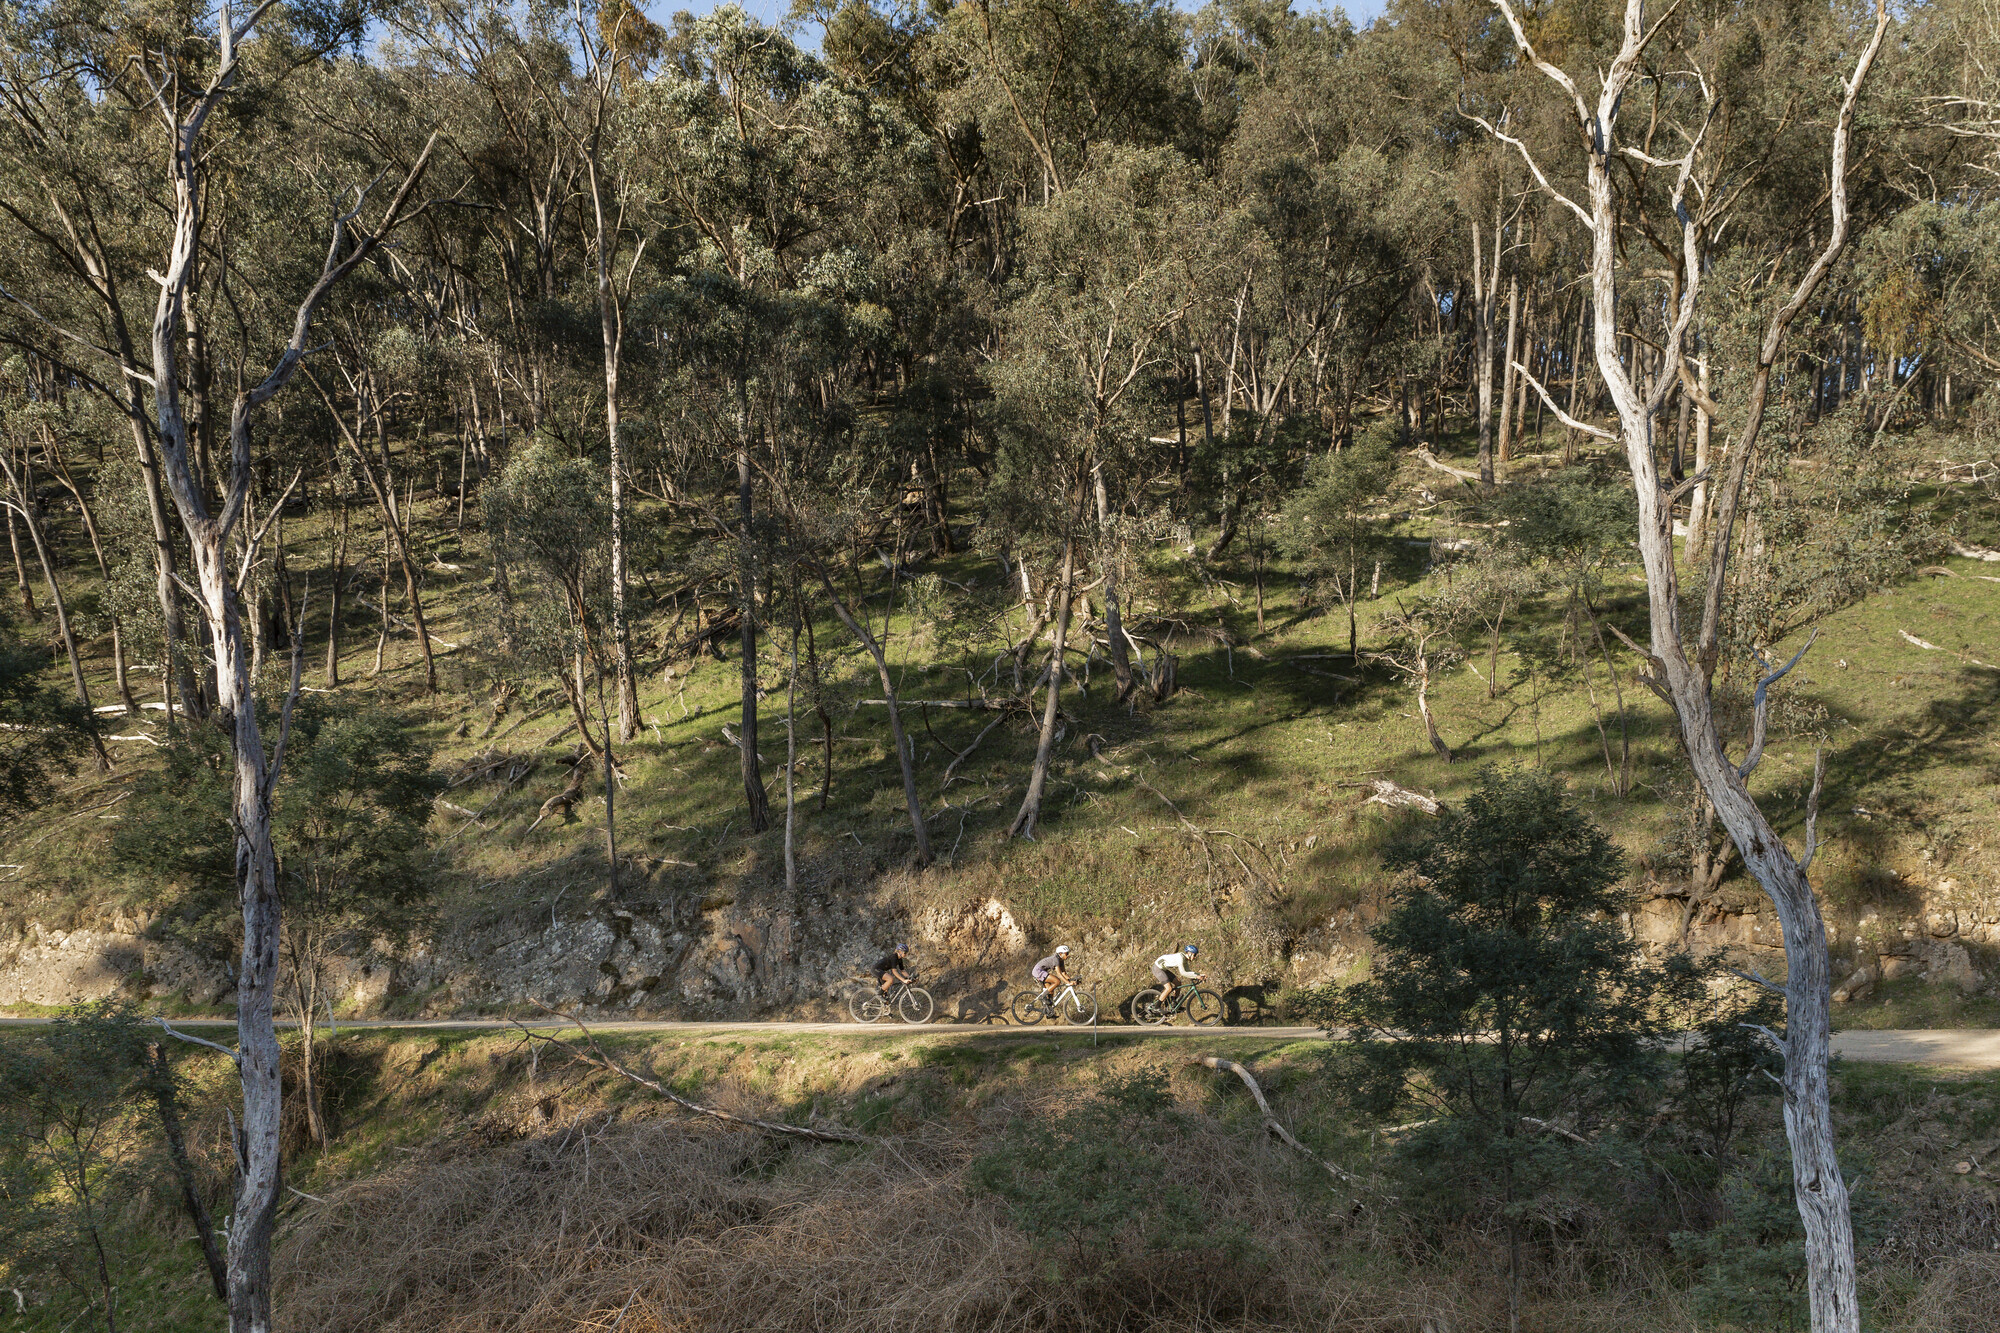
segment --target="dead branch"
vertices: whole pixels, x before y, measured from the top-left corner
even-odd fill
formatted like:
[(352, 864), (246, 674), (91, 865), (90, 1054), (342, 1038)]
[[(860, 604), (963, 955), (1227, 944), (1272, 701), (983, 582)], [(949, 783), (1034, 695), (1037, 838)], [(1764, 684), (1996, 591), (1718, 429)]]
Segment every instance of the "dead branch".
[(1814, 778), (1808, 800), (1805, 824), (1805, 845), (1799, 864), (1802, 873), (1809, 869), (1818, 848), (1816, 829), (1825, 772), (1825, 757), (1823, 748), (1817, 748), (1815, 754)]
[(1551, 1133), (1579, 1144), (1589, 1146), (1590, 1140), (1575, 1132), (1559, 1125), (1530, 1116), (1525, 1115), (1520, 1118), (1522, 1123), (1547, 1133)]
[(1767, 689), (1792, 670), (1816, 641), (1818, 630), (1816, 626), (1806, 642), (1791, 659), (1759, 680), (1753, 692), (1753, 731), (1750, 749), (1738, 771), (1738, 776), (1746, 781), (1761, 761), (1767, 734)]
[(1420, 447), (1413, 452), (1415, 457), (1429, 467), (1452, 476), (1462, 481), (1477, 483), (1480, 475), (1475, 471), (1456, 468), (1441, 461), (1426, 447)]
[(1374, 792), (1363, 803), (1377, 803), (1392, 807), (1413, 807), (1431, 815), (1439, 814), (1440, 807), (1439, 802), (1433, 798), (1400, 786), (1390, 781), (1377, 778), (1367, 784)]
[(1193, 1058), (1189, 1063), (1237, 1076), (1249, 1091), (1262, 1115), (1266, 1132), (1321, 1166), (1336, 1179), (1347, 1184), (1361, 1184), (1356, 1177), (1336, 1166), (1306, 1146), (1287, 1130), (1275, 1116), (1258, 1082), (1246, 1067), (1234, 1061), (1211, 1056)]
[(673, 1092), (658, 1082), (628, 1069), (604, 1052), (595, 1035), (579, 1020), (544, 1006), (539, 1006), (577, 1027), (584, 1035), (590, 1048), (587, 1052), (553, 1035), (515, 1023), (526, 1037), (547, 1043), (562, 1050), (577, 1062), (615, 1074), (662, 1097), (687, 1110), (727, 1123), (757, 1130), (769, 1134), (801, 1138), (817, 1142), (867, 1144), (874, 1140), (852, 1132), (789, 1125), (741, 1116), (696, 1103)]
[(959, 765), (975, 751), (991, 731), (1007, 719), (1003, 713), (994, 718), (974, 739), (965, 749), (957, 754), (945, 770), (940, 790), (948, 788)]
[[(1914, 646), (1927, 651), (1950, 651), (1940, 646), (1915, 636), (1904, 630), (1898, 629), (1899, 636)], [(1970, 665), (1991, 669), (1989, 665), (1962, 652), (1955, 655), (1962, 661)]]

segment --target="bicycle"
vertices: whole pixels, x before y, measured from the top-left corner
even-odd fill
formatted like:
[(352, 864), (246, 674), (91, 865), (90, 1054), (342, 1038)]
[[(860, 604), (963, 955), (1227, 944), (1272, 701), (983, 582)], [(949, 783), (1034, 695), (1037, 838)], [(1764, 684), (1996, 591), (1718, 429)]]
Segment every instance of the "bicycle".
[(1087, 1025), (1093, 1023), (1098, 1013), (1097, 999), (1092, 992), (1081, 990), (1073, 980), (1052, 995), (1038, 989), (1021, 991), (1013, 997), (1011, 1008), (1015, 1023), (1031, 1027), (1046, 1018), (1053, 1020), (1058, 1018), (1072, 1025)]
[(1131, 1010), (1134, 1021), (1142, 1025), (1165, 1025), (1184, 1012), (1195, 1025), (1207, 1026), (1219, 1023), (1223, 1016), (1223, 1003), (1215, 993), (1193, 984), (1177, 986), (1173, 999), (1162, 1002), (1160, 987), (1150, 988), (1135, 995), (1131, 1003)]
[(905, 1023), (920, 1024), (928, 1022), (934, 1013), (934, 1001), (929, 992), (913, 983), (898, 982), (885, 994), (876, 986), (870, 985), (856, 991), (849, 998), (850, 1015), (856, 1022), (873, 1023), (898, 1013)]

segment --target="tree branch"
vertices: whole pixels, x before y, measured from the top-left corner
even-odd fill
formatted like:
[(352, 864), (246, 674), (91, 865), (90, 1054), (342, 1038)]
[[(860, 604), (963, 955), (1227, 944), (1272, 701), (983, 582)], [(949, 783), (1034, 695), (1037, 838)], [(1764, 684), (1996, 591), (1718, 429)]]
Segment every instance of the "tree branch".
[(1816, 640), (1819, 630), (1815, 627), (1807, 641), (1793, 657), (1781, 667), (1764, 676), (1755, 687), (1753, 698), (1753, 730), (1751, 747), (1745, 759), (1738, 769), (1738, 776), (1746, 781), (1761, 761), (1767, 734), (1767, 691), (1769, 687), (1791, 671), (1804, 656)]

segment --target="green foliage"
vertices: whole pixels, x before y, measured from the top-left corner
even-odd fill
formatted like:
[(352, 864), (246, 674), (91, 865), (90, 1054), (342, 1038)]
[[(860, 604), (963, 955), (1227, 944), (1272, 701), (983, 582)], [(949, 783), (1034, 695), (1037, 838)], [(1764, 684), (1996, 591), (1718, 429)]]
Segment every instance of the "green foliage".
[(1315, 596), (1350, 603), (1356, 598), (1361, 580), (1371, 575), (1374, 562), (1388, 556), (1390, 541), (1384, 522), (1374, 513), (1382, 506), (1395, 471), (1388, 438), (1380, 431), (1362, 437), (1343, 450), (1325, 452), (1313, 463), (1304, 484), (1285, 503), (1279, 541), (1281, 550), (1298, 563)]
[(1728, 1176), (1722, 1187), (1723, 1219), (1705, 1231), (1675, 1233), (1674, 1250), (1700, 1265), (1693, 1298), (1703, 1319), (1728, 1327), (1747, 1329), (1805, 1328), (1806, 1262), (1803, 1232), (1793, 1196), (1790, 1164), (1781, 1146), (1773, 1146), (1757, 1154), (1743, 1171)]
[(72, 773), (80, 759), (89, 752), (98, 726), (90, 710), (55, 686), (43, 682), (44, 660), (41, 655), (16, 645), (0, 631), (0, 816), (22, 813), (46, 801), (55, 775)]
[(1667, 1098), (1694, 1147), (1714, 1160), (1728, 1156), (1751, 1102), (1778, 1094), (1777, 1078), (1783, 1067), (1782, 1057), (1765, 1033), (1782, 1031), (1783, 1001), (1771, 991), (1734, 984), (1719, 997), (1713, 994), (1714, 984), (1726, 978), (1720, 955), (1701, 960), (1677, 952), (1663, 961), (1659, 1000), (1670, 1027), (1693, 1035), (1675, 1065), (1675, 1079)]
[(119, 1217), (129, 1199), (146, 1185), (154, 1166), (130, 1121), (143, 1080), (145, 1039), (130, 1011), (99, 1003), (70, 1010), (29, 1039), (0, 1042), (0, 1202), (0, 1272), (57, 1279), (66, 1294), (66, 1303), (80, 1313), (104, 1301), (114, 1309), (122, 1302)]
[(1585, 479), (1564, 478), (1509, 487), (1500, 494), (1492, 508), (1508, 525), (1501, 530), (1504, 542), (1528, 558), (1560, 569), (1571, 585), (1586, 593), (1603, 564), (1636, 542), (1637, 508), (1629, 481), (1621, 476), (1604, 475)]
[[(430, 747), (398, 714), (305, 694), (297, 705), (273, 802), (273, 832), (289, 933), (319, 935), (334, 931), (400, 937), (420, 921), (430, 885), (419, 858), (436, 782), (429, 770)], [(162, 752), (161, 767), (141, 774), (113, 843), (120, 856), (137, 870), (160, 878), (173, 929), (214, 946), (227, 944), (236, 933), (236, 847), (231, 817), (234, 770), (228, 739), (214, 726), (185, 727)]]
[(1385, 918), (1370, 932), (1378, 948), (1372, 977), (1343, 991), (1326, 989), (1310, 995), (1301, 1007), (1318, 1021), (1369, 1035), (1357, 1100), (1383, 1113), (1414, 1105), (1433, 1119), (1401, 1140), (1399, 1156), (1414, 1177), (1465, 1197), (1473, 1181), (1497, 1191), (1508, 1208), (1541, 1190), (1562, 1188), (1578, 1152), (1573, 1137), (1609, 1127), (1659, 1066), (1659, 1025), (1651, 1000), (1656, 982), (1616, 917), (1623, 903), (1618, 848), (1574, 804), (1559, 779), (1538, 770), (1484, 771), (1473, 793), (1385, 852), (1384, 865), (1410, 873)]
[(974, 1160), (971, 1177), (976, 1188), (1004, 1200), (1016, 1224), (1035, 1238), (1066, 1241), (1064, 1264), (1073, 1274), (1086, 1275), (1108, 1264), (1113, 1241), (1134, 1233), (1154, 1248), (1186, 1249), (1204, 1238), (1208, 1225), (1199, 1200), (1174, 1180), (1155, 1142), (1177, 1129), (1179, 1119), (1163, 1073), (1149, 1072), (1111, 1081), (1070, 1109), (1052, 1115), (1018, 1118), (1010, 1124), (1005, 1146)]

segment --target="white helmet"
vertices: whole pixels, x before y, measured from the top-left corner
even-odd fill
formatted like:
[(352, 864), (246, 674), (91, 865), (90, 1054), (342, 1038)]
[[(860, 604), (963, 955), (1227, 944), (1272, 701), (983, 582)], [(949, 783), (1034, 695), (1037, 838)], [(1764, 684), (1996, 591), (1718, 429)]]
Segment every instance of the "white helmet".
[(1070, 947), (1065, 944), (1057, 946), (1055, 952), (1059, 955), (1067, 955), (1070, 951)]

